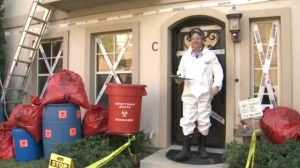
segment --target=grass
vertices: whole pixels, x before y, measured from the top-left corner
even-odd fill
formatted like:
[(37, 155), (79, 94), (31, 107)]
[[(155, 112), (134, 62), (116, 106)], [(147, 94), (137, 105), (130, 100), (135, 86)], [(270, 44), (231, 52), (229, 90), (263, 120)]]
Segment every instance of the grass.
[(8, 160), (1, 160), (0, 163), (0, 167), (3, 168), (46, 168), (48, 167), (49, 159), (42, 159), (30, 161), (24, 162), (20, 162), (15, 160), (15, 159), (12, 159)]

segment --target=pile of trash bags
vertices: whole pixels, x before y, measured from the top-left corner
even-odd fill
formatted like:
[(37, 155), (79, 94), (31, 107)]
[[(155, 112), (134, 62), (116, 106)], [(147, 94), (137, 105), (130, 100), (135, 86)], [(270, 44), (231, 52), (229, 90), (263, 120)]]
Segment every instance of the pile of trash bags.
[(98, 104), (93, 105), (89, 104), (88, 98), (85, 91), (84, 86), (82, 79), (78, 74), (74, 72), (69, 70), (64, 69), (59, 72), (54, 74), (49, 78), (44, 96), (41, 99), (37, 96), (31, 96), (30, 99), (31, 104), (22, 104), (14, 107), (7, 121), (0, 123), (0, 159), (9, 159), (14, 158), (14, 150), (12, 132), (12, 128), (17, 127), (23, 128), (29, 132), (34, 138), (38, 142), (42, 141), (42, 118), (43, 106), (47, 104), (54, 103), (70, 103), (78, 105), (86, 110), (85, 116), (83, 117), (82, 124), (83, 136), (91, 136), (106, 132), (108, 123), (108, 109), (102, 107)]

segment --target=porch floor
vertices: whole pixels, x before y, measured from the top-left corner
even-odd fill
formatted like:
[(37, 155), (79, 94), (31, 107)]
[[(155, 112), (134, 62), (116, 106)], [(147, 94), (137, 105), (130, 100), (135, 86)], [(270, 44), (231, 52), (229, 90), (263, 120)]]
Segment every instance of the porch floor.
[[(225, 163), (216, 164), (206, 165), (195, 165), (178, 163), (168, 159), (167, 157), (166, 159), (166, 153), (171, 149), (181, 149), (182, 147), (178, 145), (173, 145), (175, 146), (171, 146), (165, 149), (161, 149), (149, 156), (140, 161), (140, 168), (197, 168), (228, 168), (228, 165)], [(208, 152), (215, 153), (223, 153), (224, 149), (206, 148)], [(195, 147), (191, 147), (193, 148), (191, 149), (196, 151), (198, 149)]]

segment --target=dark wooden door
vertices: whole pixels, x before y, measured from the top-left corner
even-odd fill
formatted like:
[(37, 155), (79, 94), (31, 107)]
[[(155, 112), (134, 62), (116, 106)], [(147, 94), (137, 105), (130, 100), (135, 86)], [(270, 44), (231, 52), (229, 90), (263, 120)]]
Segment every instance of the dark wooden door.
[[(224, 78), (222, 90), (219, 94), (215, 96), (212, 102), (212, 109), (217, 115), (221, 117), (225, 120), (226, 108), (226, 75), (226, 69), (225, 65), (226, 61), (225, 46), (225, 24), (222, 22), (210, 17), (199, 16), (199, 17), (190, 18), (181, 22), (172, 29), (172, 50), (171, 54), (172, 58), (172, 74), (176, 74), (177, 69), (182, 55), (187, 49), (190, 43), (186, 38), (188, 33), (191, 28), (198, 27), (202, 29), (205, 33), (206, 37), (205, 45), (211, 50), (215, 52), (223, 68), (224, 74)], [(183, 89), (183, 85), (178, 85), (174, 82), (172, 82), (172, 96), (171, 94), (172, 100), (172, 139), (174, 144), (181, 144), (183, 136), (181, 126), (180, 128), (179, 122), (182, 115), (182, 105), (181, 96)], [(221, 123), (220, 117), (217, 121), (214, 117), (211, 117), (211, 121), (212, 125), (207, 139), (207, 146), (212, 147), (224, 147), (225, 143), (225, 123)], [(198, 131), (195, 131), (193, 140), (193, 144), (198, 144)]]

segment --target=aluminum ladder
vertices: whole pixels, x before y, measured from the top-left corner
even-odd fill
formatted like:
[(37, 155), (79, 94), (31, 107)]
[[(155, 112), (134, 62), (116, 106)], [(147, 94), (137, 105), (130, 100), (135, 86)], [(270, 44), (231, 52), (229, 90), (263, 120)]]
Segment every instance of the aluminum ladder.
[[(28, 93), (24, 90), (29, 77), (33, 62), (38, 51), (40, 44), (48, 23), (51, 13), (51, 9), (44, 6), (38, 0), (34, 0), (32, 5), (26, 22), (19, 41), (15, 54), (8, 72), (4, 81), (2, 93), (1, 97), (1, 101), (9, 105), (13, 105), (14, 106), (22, 103), (25, 95)], [(32, 45), (26, 45), (26, 42), (30, 44), (31, 39), (32, 41)]]

